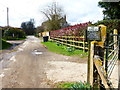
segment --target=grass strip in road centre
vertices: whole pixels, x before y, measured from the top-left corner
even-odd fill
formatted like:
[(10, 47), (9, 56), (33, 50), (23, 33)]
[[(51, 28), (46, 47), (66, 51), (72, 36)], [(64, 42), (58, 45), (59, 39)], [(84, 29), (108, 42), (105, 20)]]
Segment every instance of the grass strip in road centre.
[(83, 51), (78, 49), (74, 49), (73, 51), (68, 51), (68, 48), (70, 48), (64, 45), (59, 45), (55, 43), (57, 42), (53, 42), (47, 41), (49, 42), (40, 42), (43, 44), (48, 48), (48, 50), (55, 53), (64, 55), (69, 56), (80, 56), (82, 58), (87, 56), (89, 54), (86, 52), (84, 53)]

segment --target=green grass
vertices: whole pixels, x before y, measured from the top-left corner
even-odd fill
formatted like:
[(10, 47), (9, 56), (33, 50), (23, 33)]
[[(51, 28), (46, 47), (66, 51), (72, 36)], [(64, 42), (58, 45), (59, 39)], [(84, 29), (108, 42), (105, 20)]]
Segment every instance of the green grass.
[(48, 50), (55, 53), (64, 55), (69, 56), (78, 56), (82, 57), (82, 58), (87, 56), (88, 55), (87, 51), (85, 54), (82, 50), (71, 48), (72, 47), (68, 47), (64, 45), (59, 44), (55, 42), (49, 42), (51, 41), (47, 42), (40, 42), (43, 44), (48, 48)]
[(13, 45), (9, 43), (2, 39), (2, 44), (0, 50), (3, 49), (7, 49), (11, 47)]
[(27, 36), (26, 36), (22, 38), (18, 38), (14, 37), (15, 38), (11, 37), (3, 37), (4, 40), (22, 40), (26, 39)]
[(72, 86), (76, 83), (57, 83), (55, 86), (58, 88), (71, 88), (71, 86)]
[(24, 38), (10, 38), (5, 40), (22, 40), (26, 39), (26, 37)]
[(81, 82), (75, 83), (57, 83), (56, 86), (58, 88), (71, 88), (73, 90), (77, 90), (78, 88), (84, 90), (90, 90), (92, 88), (91, 85), (85, 82), (84, 83), (80, 81)]

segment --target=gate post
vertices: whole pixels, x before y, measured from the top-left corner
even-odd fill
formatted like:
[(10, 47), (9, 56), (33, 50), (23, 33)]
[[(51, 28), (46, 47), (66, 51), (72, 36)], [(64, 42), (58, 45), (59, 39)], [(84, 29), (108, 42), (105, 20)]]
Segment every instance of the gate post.
[(88, 62), (89, 66), (88, 64), (88, 82), (89, 82), (92, 87), (93, 85), (93, 78), (94, 66), (93, 62), (94, 56), (94, 51), (95, 43), (97, 43), (97, 41), (94, 41), (90, 42), (90, 54)]
[(117, 34), (118, 36), (117, 28), (116, 30), (115, 28), (113, 34), (114, 32), (115, 36), (113, 36), (114, 45), (114, 49), (116, 49), (118, 45), (116, 44), (118, 44), (117, 41)]
[[(89, 82), (91, 86), (94, 87), (99, 87), (98, 83), (99, 84), (101, 84), (101, 82), (97, 71), (96, 70), (94, 63), (94, 56), (97, 55), (98, 55), (103, 62), (104, 58), (104, 43), (106, 39), (106, 26), (102, 25), (100, 25), (96, 27), (92, 27), (92, 26), (88, 28), (87, 33), (87, 38), (89, 41), (89, 45), (90, 43), (89, 47), (89, 51), (88, 64), (88, 73), (87, 78), (88, 84)], [(97, 49), (96, 47), (97, 44)], [(103, 63), (102, 64), (103, 66)]]

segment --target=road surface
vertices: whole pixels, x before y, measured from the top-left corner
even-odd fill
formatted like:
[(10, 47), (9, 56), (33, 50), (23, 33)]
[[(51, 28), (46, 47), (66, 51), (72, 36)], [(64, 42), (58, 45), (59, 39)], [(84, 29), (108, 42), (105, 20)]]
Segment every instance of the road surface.
[[(0, 60), (0, 81), (1, 79), (0, 86), (3, 88), (51, 88), (55, 87), (53, 85), (58, 82), (76, 82), (83, 81), (81, 82), (87, 81), (87, 59), (82, 59), (78, 57), (73, 57), (56, 54), (48, 51), (40, 42), (41, 42), (40, 39), (37, 38), (33, 36), (28, 36), (25, 42), (21, 44), (14, 50), (14, 49), (10, 52), (6, 54), (2, 55), (2, 57)], [(116, 76), (113, 80), (115, 82), (117, 82)], [(116, 86), (116, 83), (115, 84)]]
[[(4, 71), (3, 75), (4, 75), (3, 79), (2, 80), (2, 87), (5, 88), (32, 88), (39, 87), (37, 88), (42, 87), (50, 87), (46, 84), (44, 84), (45, 80), (44, 79), (46, 75), (45, 76), (44, 69), (47, 59), (46, 61), (45, 53), (46, 55), (46, 49), (41, 46), (40, 41), (39, 39), (34, 37), (35, 36), (32, 36), (28, 37), (26, 41), (19, 47), (17, 51), (13, 52), (14, 55), (9, 59), (11, 60), (5, 61), (10, 64), (3, 64), (3, 67), (2, 67)], [(37, 52), (39, 50), (42, 54), (42, 55), (38, 53), (34, 53)], [(46, 86), (43, 86), (44, 85)]]
[[(1, 78), (2, 76), (2, 87), (5, 88), (50, 88), (51, 86), (49, 82), (49, 80), (53, 80), (55, 79), (56, 81), (58, 80), (58, 82), (60, 78), (62, 79), (64, 80), (67, 77), (65, 77), (61, 78), (61, 77), (63, 77), (58, 74), (61, 72), (53, 72), (55, 71), (54, 68), (56, 68), (55, 65), (57, 65), (59, 62), (59, 67), (56, 67), (61, 69), (55, 70), (61, 70), (65, 72), (67, 72), (62, 69), (62, 64), (64, 67), (68, 65), (64, 65), (67, 64), (65, 63), (71, 60), (71, 65), (77, 65), (77, 63), (72, 63), (73, 62), (76, 60), (78, 63), (78, 58), (66, 56), (61, 55), (49, 52), (41, 43), (40, 45), (40, 39), (37, 38), (33, 36), (28, 36), (25, 42), (18, 47), (17, 50), (16, 50), (12, 52), (7, 54), (8, 55), (3, 55), (2, 60), (2, 70), (0, 76)], [(55, 63), (57, 64), (53, 65), (53, 61), (57, 62)], [(69, 76), (70, 76), (69, 73), (64, 73), (66, 74)], [(78, 82), (78, 78), (77, 78), (72, 80), (77, 80)], [(70, 62), (68, 64), (70, 68)], [(57, 78), (57, 80), (54, 78), (58, 77)], [(74, 73), (76, 73), (75, 71), (74, 69)], [(72, 77), (69, 79), (68, 79), (69, 81)], [(52, 68), (53, 70), (51, 73)], [(65, 62), (61, 62), (64, 61), (66, 61)], [(73, 66), (71, 67), (72, 69), (73, 67)], [(70, 71), (69, 71), (68, 72), (72, 72)], [(77, 66), (76, 68), (78, 68)], [(67, 68), (66, 70), (68, 70)], [(74, 76), (73, 74), (72, 76)]]

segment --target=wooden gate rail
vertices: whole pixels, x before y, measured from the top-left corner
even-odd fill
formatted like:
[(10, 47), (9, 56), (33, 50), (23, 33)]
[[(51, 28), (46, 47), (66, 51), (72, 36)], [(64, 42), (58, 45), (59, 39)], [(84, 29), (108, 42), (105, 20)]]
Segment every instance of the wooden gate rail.
[(102, 79), (103, 85), (104, 85), (106, 89), (113, 88), (109, 86), (109, 83), (106, 77), (106, 72), (104, 68), (105, 67), (102, 67), (101, 63), (102, 63), (99, 57), (100, 56), (94, 56), (94, 63), (99, 75), (100, 75), (101, 81)]
[[(84, 39), (83, 36), (79, 37), (72, 36), (68, 37), (70, 36), (62, 36), (62, 40), (60, 36), (56, 36), (58, 37), (50, 37), (50, 39), (52, 39), (54, 41), (68, 46), (82, 49), (85, 51), (86, 50), (88, 50), (88, 43), (83, 41), (82, 40)], [(76, 38), (80, 38), (83, 39), (80, 41), (79, 39), (79, 41), (73, 40)]]

